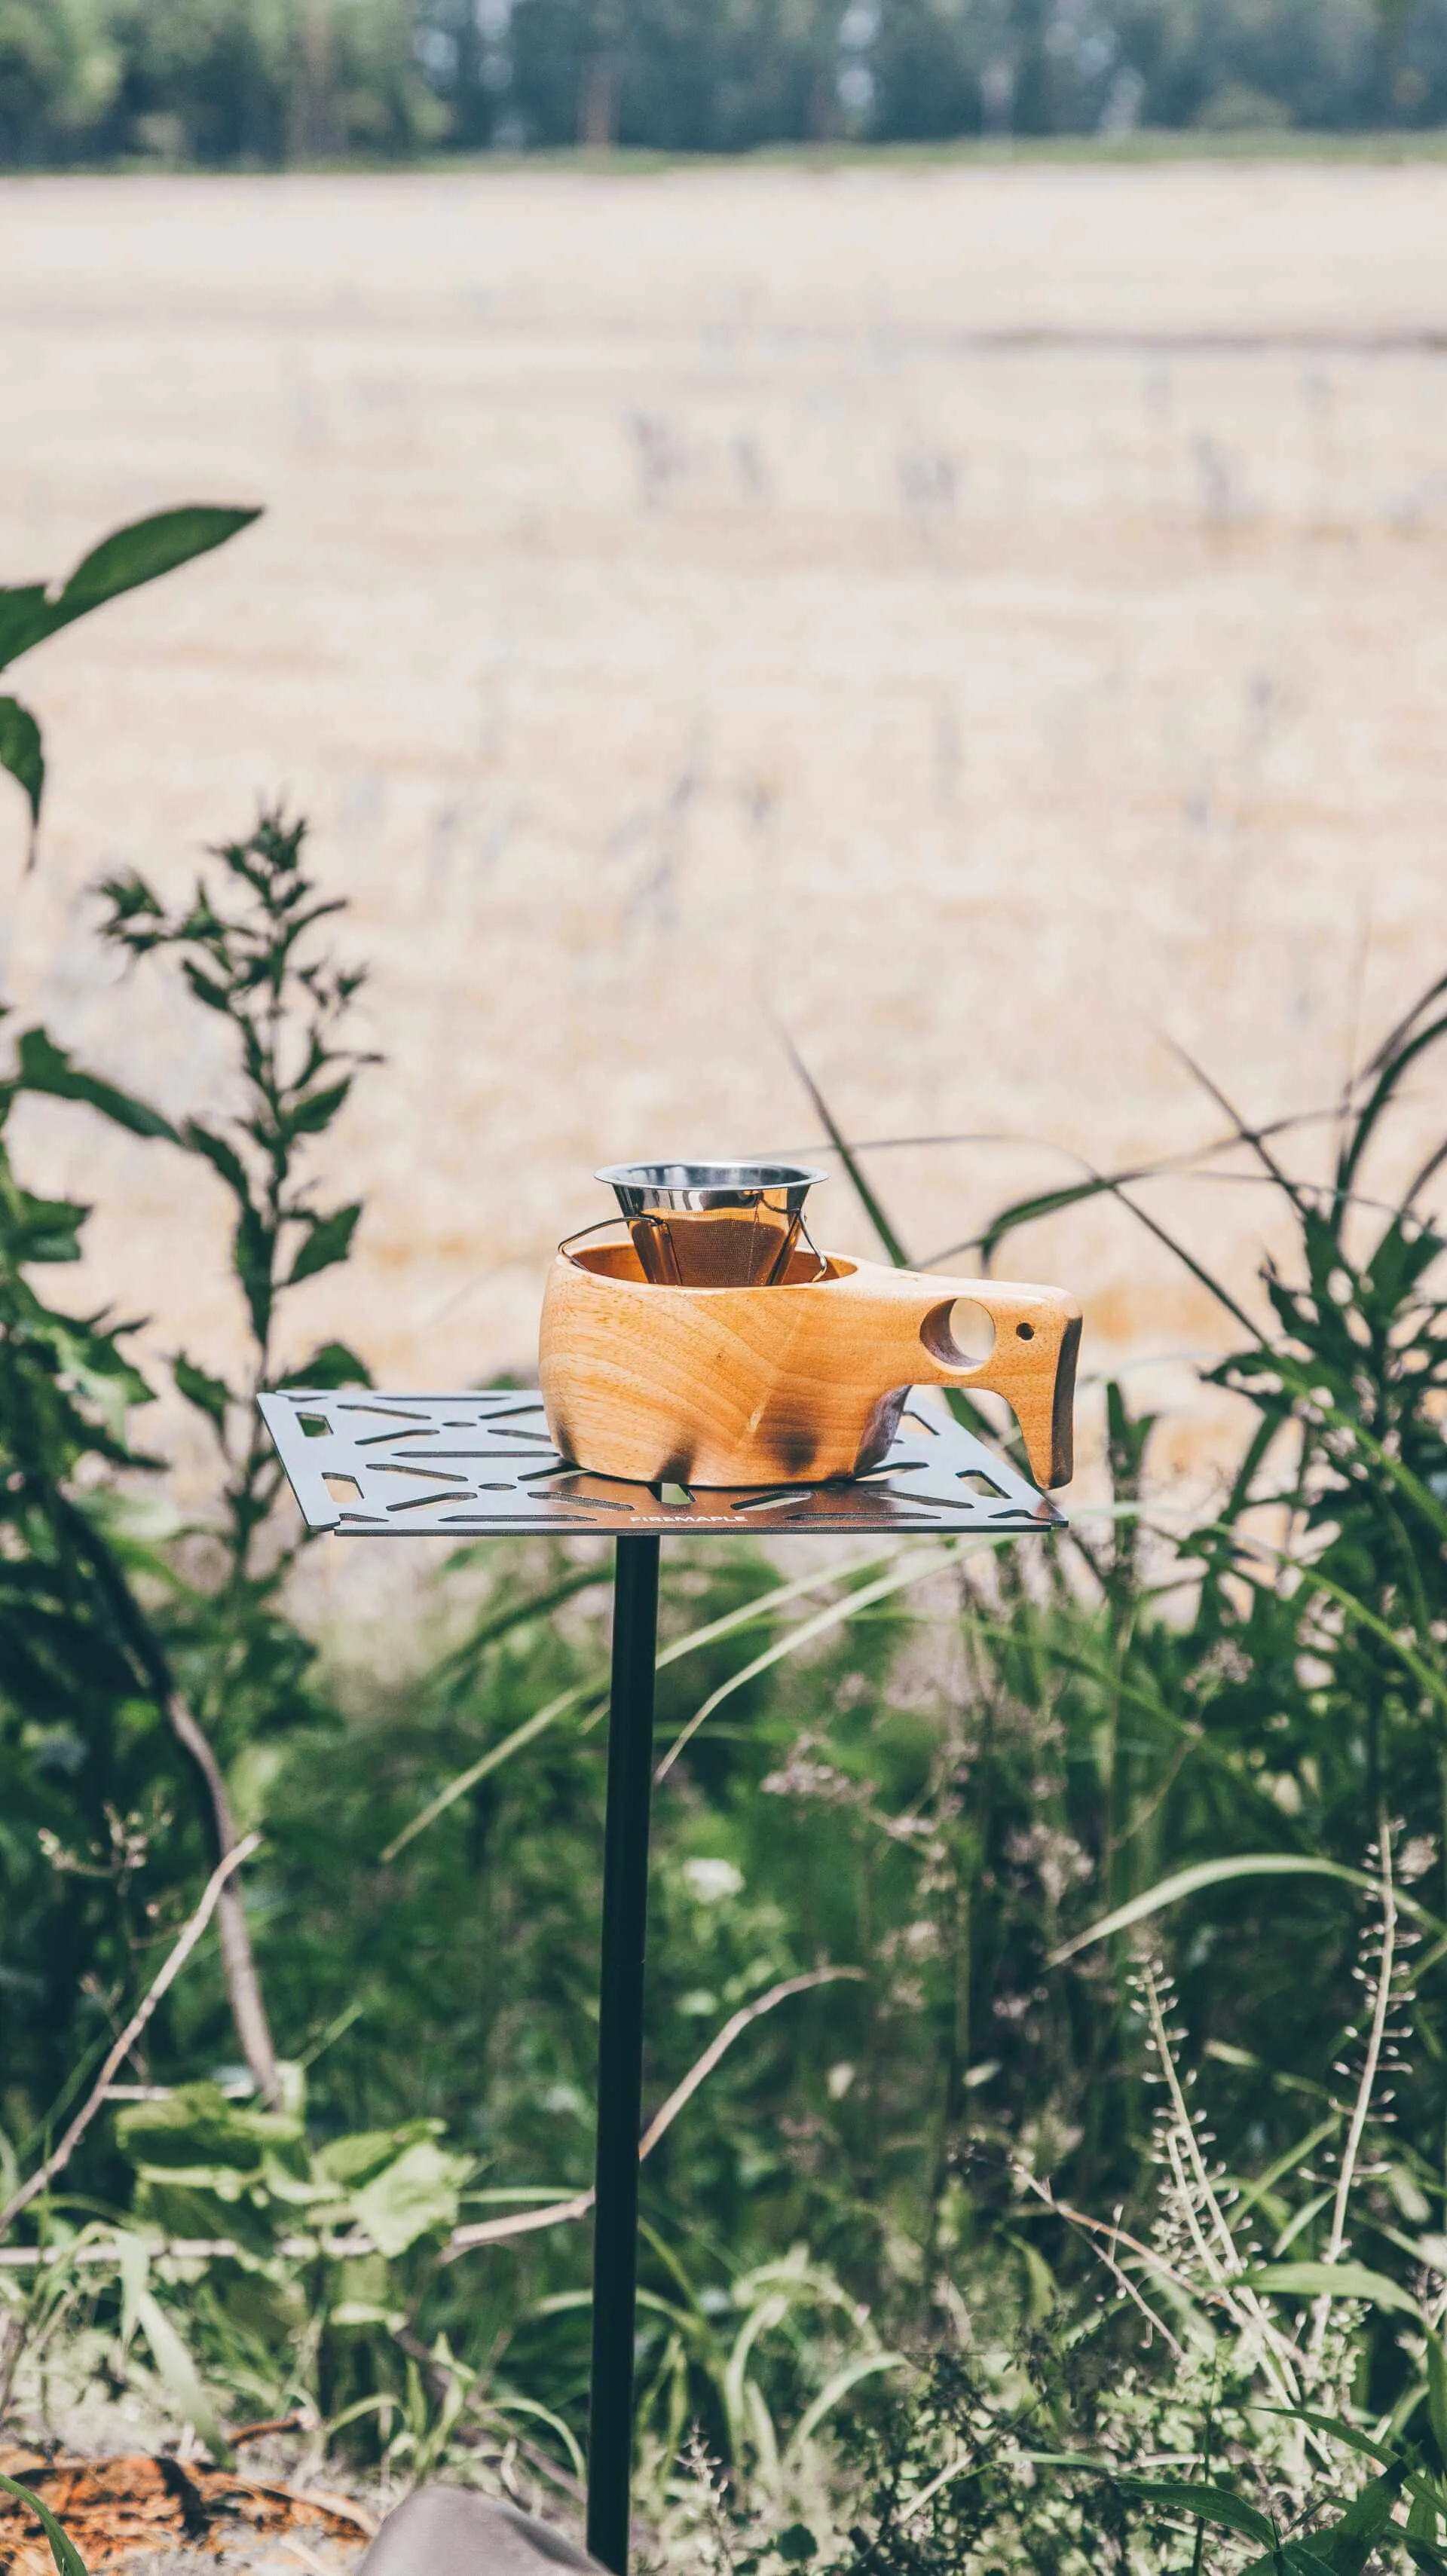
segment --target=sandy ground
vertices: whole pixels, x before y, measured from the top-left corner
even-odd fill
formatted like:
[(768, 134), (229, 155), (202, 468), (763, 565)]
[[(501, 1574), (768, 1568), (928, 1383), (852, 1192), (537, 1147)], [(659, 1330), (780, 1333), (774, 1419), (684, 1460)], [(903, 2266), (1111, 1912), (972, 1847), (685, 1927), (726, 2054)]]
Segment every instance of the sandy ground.
[[(307, 1290), (296, 1338), (342, 1330), (392, 1382), (440, 1383), (529, 1358), (544, 1260), (558, 1234), (603, 1212), (591, 1167), (631, 1153), (804, 1147), (818, 1131), (772, 1025), (785, 1023), (856, 1136), (985, 1133), (1016, 1141), (881, 1154), (873, 1166), (918, 1257), (965, 1237), (1001, 1199), (1059, 1175), (1062, 1151), (1109, 1163), (1210, 1137), (1220, 1124), (1166, 1044), (1187, 1046), (1259, 1117), (1331, 1099), (1353, 1046), (1443, 964), (1447, 679), (1447, 169), (993, 168), (5, 182), (0, 188), (0, 564), (9, 580), (55, 575), (112, 522), (182, 498), (264, 500), (266, 521), (226, 552), (52, 643), (16, 676), (47, 728), (54, 778), (38, 872), (25, 881), (19, 798), (0, 804), (6, 915), (0, 986), (82, 1051), (176, 1107), (227, 1097), (210, 1021), (115, 976), (87, 939), (87, 884), (130, 861), (179, 890), (202, 843), (245, 826), (258, 794), (283, 791), (314, 820), (321, 871), (354, 902), (348, 941), (374, 964), (367, 1034), (390, 1058), (348, 1111), (328, 1177), (369, 1207), (353, 1268)], [(98, 1200), (96, 1281), (204, 1359), (233, 1346), (216, 1198), (180, 1159), (48, 1110), (27, 1114), (49, 1181)], [(1096, 1363), (1218, 1343), (1210, 1302), (1121, 1219), (1089, 1214), (1021, 1237), (1014, 1266), (1084, 1288)], [(1198, 1247), (1240, 1282), (1259, 1257), (1261, 1197), (1215, 1184), (1173, 1198)], [(868, 1248), (844, 1180), (819, 1205), (826, 1240)]]

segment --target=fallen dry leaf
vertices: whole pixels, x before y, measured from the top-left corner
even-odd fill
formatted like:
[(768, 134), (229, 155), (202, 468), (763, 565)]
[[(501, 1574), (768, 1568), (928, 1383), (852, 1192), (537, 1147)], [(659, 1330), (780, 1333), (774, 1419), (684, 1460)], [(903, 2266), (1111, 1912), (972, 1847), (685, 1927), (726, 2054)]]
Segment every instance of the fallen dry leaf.
[[(196, 2463), (135, 2453), (93, 2461), (35, 2446), (0, 2446), (0, 2471), (35, 2489), (56, 2516), (96, 2576), (168, 2547), (217, 2554), (246, 2539), (272, 2543), (321, 2539), (359, 2550), (374, 2528), (363, 2511), (345, 2498), (314, 2490), (300, 2491)], [(54, 2576), (49, 2549), (39, 2522), (18, 2499), (0, 2495), (0, 2568), (6, 2576)]]

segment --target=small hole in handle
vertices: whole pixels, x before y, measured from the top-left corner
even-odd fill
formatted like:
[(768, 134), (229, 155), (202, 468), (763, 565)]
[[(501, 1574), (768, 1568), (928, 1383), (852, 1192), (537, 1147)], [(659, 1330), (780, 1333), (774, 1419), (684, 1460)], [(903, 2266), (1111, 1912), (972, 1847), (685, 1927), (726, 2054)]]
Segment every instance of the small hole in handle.
[(1027, 1342), (1034, 1338), (1034, 1326), (1027, 1321), (1021, 1321), (1016, 1328), (1017, 1338)]

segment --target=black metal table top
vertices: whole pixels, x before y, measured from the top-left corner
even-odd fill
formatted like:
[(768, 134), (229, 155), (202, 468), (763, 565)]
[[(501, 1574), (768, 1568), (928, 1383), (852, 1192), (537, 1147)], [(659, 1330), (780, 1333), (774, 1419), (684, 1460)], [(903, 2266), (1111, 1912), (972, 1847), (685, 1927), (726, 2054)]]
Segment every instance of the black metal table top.
[(892, 1447), (880, 1466), (860, 1477), (821, 1484), (730, 1489), (659, 1488), (593, 1475), (565, 1461), (553, 1447), (537, 1391), (467, 1391), (451, 1394), (289, 1389), (260, 1396), (259, 1406), (309, 1528), (344, 1535), (514, 1535), (680, 1531), (795, 1533), (905, 1531), (1024, 1533), (1064, 1526), (1063, 1515), (1026, 1478), (928, 1398), (910, 1397)]

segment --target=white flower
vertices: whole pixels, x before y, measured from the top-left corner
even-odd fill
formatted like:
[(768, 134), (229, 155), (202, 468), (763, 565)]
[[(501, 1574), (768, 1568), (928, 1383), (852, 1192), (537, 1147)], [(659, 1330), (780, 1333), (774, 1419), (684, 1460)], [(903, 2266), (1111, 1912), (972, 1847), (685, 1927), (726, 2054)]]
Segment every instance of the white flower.
[(712, 1904), (739, 1894), (744, 1886), (743, 1875), (733, 1863), (723, 1858), (696, 1857), (686, 1860), (682, 1867), (682, 1877), (692, 1896), (701, 1904)]

